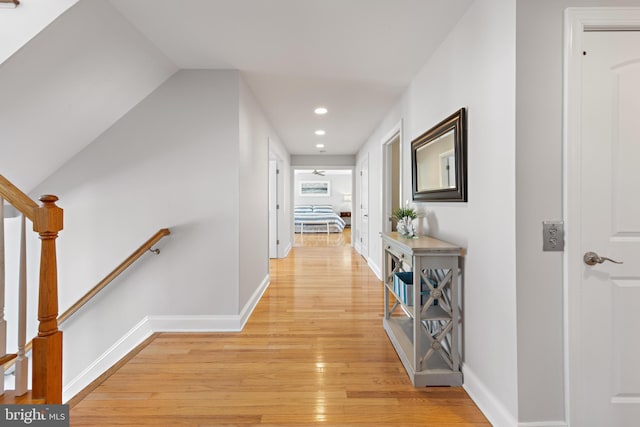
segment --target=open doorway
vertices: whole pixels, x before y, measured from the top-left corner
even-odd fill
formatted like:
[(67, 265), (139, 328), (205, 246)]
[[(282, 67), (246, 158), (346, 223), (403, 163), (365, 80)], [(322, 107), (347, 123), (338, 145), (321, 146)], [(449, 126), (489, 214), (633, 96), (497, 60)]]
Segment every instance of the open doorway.
[(351, 245), (351, 233), (353, 178), (353, 172), (352, 168), (335, 169), (331, 168), (295, 168), (293, 175), (293, 227), (295, 235), (294, 246), (334, 246)]
[(387, 232), (396, 231), (396, 223), (393, 219), (392, 212), (396, 209), (402, 206), (402, 158), (401, 123), (399, 123), (389, 134), (383, 141), (383, 218), (382, 231)]

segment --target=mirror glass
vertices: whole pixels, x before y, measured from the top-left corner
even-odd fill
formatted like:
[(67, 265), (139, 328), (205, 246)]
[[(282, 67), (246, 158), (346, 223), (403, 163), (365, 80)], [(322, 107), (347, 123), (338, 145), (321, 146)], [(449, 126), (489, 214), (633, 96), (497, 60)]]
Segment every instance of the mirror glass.
[(462, 108), (433, 127), (411, 142), (412, 165), (412, 179), (413, 201), (420, 201), (467, 202), (466, 188), (467, 180), (466, 142), (466, 110)]
[(454, 132), (452, 128), (450, 131), (439, 137), (433, 140), (428, 144), (416, 149), (417, 179), (417, 188), (419, 192), (424, 191), (452, 188), (456, 188), (455, 159)]

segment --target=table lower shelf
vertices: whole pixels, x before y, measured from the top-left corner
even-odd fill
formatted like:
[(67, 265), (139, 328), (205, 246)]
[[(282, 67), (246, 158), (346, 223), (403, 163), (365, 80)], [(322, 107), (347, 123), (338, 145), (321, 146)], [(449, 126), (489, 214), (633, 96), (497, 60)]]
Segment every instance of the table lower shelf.
[[(462, 372), (451, 370), (447, 364), (442, 360), (438, 354), (434, 354), (427, 362), (428, 368), (416, 371), (413, 364), (413, 353), (414, 349), (412, 341), (413, 331), (413, 320), (409, 318), (399, 319), (394, 318), (390, 319), (383, 319), (383, 326), (403, 365), (412, 383), (416, 387), (429, 386), (462, 386)], [(422, 346), (420, 354), (424, 355), (427, 350), (426, 338), (421, 340)]]

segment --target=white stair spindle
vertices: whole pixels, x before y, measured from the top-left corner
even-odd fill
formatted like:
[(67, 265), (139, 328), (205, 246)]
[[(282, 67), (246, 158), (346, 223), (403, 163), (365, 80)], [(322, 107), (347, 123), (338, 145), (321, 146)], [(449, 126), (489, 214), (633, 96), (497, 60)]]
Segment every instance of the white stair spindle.
[(21, 219), (20, 250), (19, 281), (19, 301), (18, 324), (18, 354), (15, 366), (15, 391), (17, 396), (24, 395), (28, 390), (28, 359), (25, 354), (26, 337), (27, 307), (27, 290), (26, 267), (26, 233), (25, 218), (22, 214)]
[[(7, 354), (7, 324), (5, 318), (5, 237), (4, 204), (4, 199), (0, 198), (0, 217), (1, 221), (0, 228), (0, 356)], [(4, 379), (5, 366), (0, 366), (0, 394), (3, 394), (5, 390)]]

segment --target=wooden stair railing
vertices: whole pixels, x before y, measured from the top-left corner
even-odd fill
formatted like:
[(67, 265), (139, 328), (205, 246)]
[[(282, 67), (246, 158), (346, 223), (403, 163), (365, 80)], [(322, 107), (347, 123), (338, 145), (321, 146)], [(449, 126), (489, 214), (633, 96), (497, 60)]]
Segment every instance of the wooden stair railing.
[(13, 206), (25, 217), (32, 221), (34, 231), (39, 234), (41, 241), (41, 250), (38, 301), (38, 335), (33, 341), (32, 364), (32, 399), (48, 403), (57, 404), (62, 403), (62, 333), (58, 328), (58, 300), (56, 246), (55, 242), (59, 231), (63, 230), (63, 210), (56, 205), (57, 197), (52, 195), (46, 195), (41, 197), (42, 206), (39, 205), (0, 174), (0, 197), (3, 204), (5, 200)]
[(0, 8), (16, 8), (20, 3), (20, 1), (18, 0), (0, 0)]
[[(167, 228), (160, 229), (119, 265), (73, 305), (57, 318), (58, 326), (70, 318), (74, 314), (78, 311), (110, 283), (147, 252), (151, 252), (157, 254), (161, 253), (159, 249), (152, 249), (152, 247), (164, 237), (170, 235), (170, 230)], [(9, 357), (3, 361), (0, 357), (0, 367), (4, 364), (8, 366), (15, 362), (16, 355), (6, 355), (14, 357)], [(33, 341), (29, 341), (24, 347), (22, 354), (27, 353), (32, 350)], [(16, 382), (18, 379), (18, 375), (16, 375)], [(19, 359), (20, 351), (17, 355)]]
[(17, 357), (17, 354), (5, 354), (4, 356), (0, 357), (0, 365), (3, 365), (13, 360)]
[[(0, 174), (0, 219), (4, 221), (4, 201), (8, 202), (23, 216), (20, 261), (20, 287), (25, 289), (20, 291), (20, 310), (26, 311), (26, 297), (24, 217), (32, 221), (34, 231), (38, 233), (42, 242), (41, 247), (38, 316), (39, 323), (38, 334), (31, 342), (25, 344), (24, 336), (26, 329), (25, 320), (20, 316), (19, 324), (18, 354), (0, 355), (0, 367), (12, 363), (16, 363), (16, 391), (8, 394), (19, 396), (24, 395), (22, 402), (53, 403), (62, 403), (62, 333), (57, 326), (69, 318), (144, 254), (149, 251), (159, 254), (159, 249), (151, 249), (155, 244), (171, 232), (167, 227), (159, 230), (77, 302), (58, 317), (57, 265), (55, 241), (59, 232), (63, 227), (63, 210), (55, 205), (58, 197), (50, 195), (41, 196), (42, 207), (36, 203), (4, 177)], [(32, 390), (29, 394), (26, 385), (17, 386), (19, 381), (26, 381), (26, 363), (25, 352), (32, 350)], [(0, 239), (0, 259), (4, 260), (4, 225)], [(0, 310), (4, 311), (4, 285), (0, 294)], [(18, 375), (18, 368), (25, 373), (23, 376)], [(2, 273), (4, 277), (4, 261), (2, 261)], [(5, 321), (3, 315), (0, 320)]]

